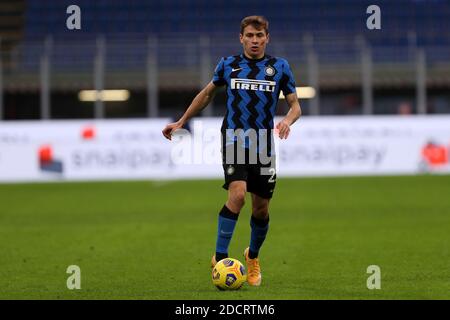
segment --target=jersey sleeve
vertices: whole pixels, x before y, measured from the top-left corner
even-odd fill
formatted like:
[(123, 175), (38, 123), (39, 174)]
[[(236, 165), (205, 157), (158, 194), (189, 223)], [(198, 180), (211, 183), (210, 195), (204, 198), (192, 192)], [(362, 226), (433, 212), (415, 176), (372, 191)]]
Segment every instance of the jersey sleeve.
[(216, 86), (222, 86), (226, 84), (226, 82), (224, 78), (224, 68), (225, 70), (224, 62), (224, 58), (221, 58), (215, 69), (212, 81)]
[(287, 61), (284, 61), (283, 70), (283, 74), (281, 80), (280, 88), (285, 96), (291, 93), (297, 92), (296, 91), (296, 86), (294, 77), (291, 69)]

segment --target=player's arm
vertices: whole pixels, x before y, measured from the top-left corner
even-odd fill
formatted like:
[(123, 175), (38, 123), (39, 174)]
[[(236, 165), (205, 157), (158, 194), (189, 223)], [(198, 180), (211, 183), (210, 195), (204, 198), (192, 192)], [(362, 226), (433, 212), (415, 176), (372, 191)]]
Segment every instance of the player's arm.
[(212, 100), (217, 92), (219, 87), (210, 82), (199, 92), (181, 118), (176, 122), (168, 124), (163, 130), (162, 132), (165, 137), (170, 140), (172, 133), (178, 129), (183, 127), (187, 122), (190, 119), (197, 114), (207, 106)]
[(300, 118), (301, 114), (301, 108), (297, 96), (296, 91), (287, 95), (286, 96), (286, 101), (289, 107), (289, 110), (285, 117), (276, 125), (276, 129), (280, 132), (278, 133), (281, 139), (287, 139), (290, 131), (290, 126), (294, 123)]

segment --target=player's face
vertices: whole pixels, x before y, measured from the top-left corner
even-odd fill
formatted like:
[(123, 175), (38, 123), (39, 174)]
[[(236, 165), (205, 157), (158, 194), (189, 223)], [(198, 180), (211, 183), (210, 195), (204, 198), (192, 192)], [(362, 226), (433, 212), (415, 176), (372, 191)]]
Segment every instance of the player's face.
[(243, 46), (244, 52), (247, 56), (253, 59), (258, 59), (263, 57), (265, 53), (266, 46), (269, 41), (269, 36), (264, 29), (257, 30), (253, 25), (249, 25), (243, 29), (243, 34), (240, 34), (240, 41)]

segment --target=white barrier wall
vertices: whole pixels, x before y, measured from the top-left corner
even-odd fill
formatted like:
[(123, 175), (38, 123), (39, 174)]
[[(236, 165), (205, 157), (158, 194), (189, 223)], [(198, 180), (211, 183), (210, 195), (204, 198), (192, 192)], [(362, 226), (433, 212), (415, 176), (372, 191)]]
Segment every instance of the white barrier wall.
[[(162, 137), (161, 130), (170, 119), (80, 121), (32, 121), (0, 122), (0, 181), (6, 182), (23, 181), (81, 180), (136, 179), (222, 178), (220, 150), (220, 129), (222, 118), (196, 118), (190, 124), (192, 135), (178, 135), (170, 142)], [(322, 117), (303, 117), (293, 126), (288, 140), (277, 140), (278, 176), (322, 176), (345, 175), (414, 174), (424, 172), (449, 173), (450, 133), (450, 116), (376, 116)]]

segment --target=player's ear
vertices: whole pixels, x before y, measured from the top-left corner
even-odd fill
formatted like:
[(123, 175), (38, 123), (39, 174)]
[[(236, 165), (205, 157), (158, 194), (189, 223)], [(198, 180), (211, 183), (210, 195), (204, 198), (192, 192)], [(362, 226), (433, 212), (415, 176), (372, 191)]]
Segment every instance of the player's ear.
[(240, 42), (242, 45), (243, 43), (243, 34), (241, 33), (239, 34)]
[(269, 33), (267, 33), (266, 39), (267, 37), (266, 43), (269, 43)]

